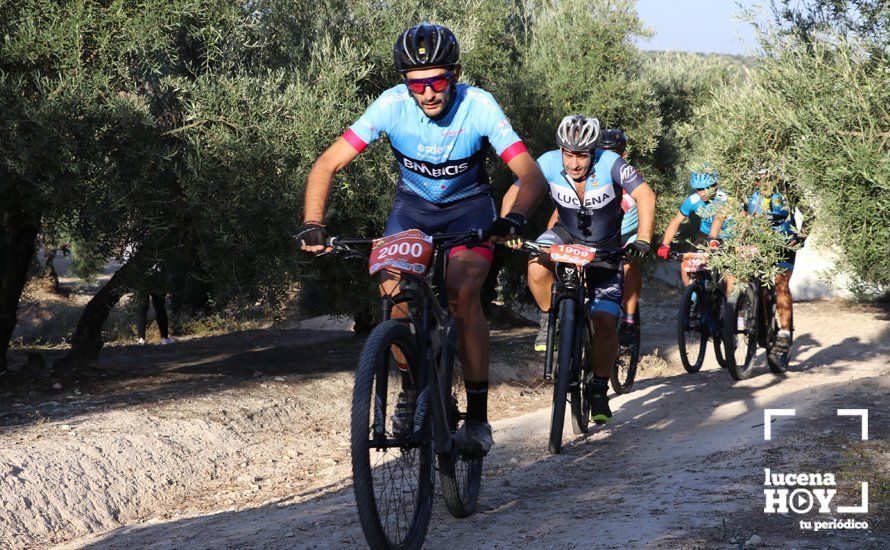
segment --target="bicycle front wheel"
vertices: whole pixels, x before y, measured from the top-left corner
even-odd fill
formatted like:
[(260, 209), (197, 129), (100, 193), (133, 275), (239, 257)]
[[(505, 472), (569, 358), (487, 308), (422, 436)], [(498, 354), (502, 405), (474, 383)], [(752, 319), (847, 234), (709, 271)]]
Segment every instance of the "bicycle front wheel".
[(590, 408), (584, 394), (584, 383), (588, 373), (592, 373), (592, 360), (593, 346), (592, 334), (588, 323), (581, 321), (576, 330), (581, 333), (580, 356), (573, 366), (573, 373), (569, 385), (571, 413), (573, 432), (576, 436), (588, 433), (590, 418)]
[(727, 367), (732, 377), (736, 380), (743, 380), (750, 377), (753, 370), (752, 366), (757, 347), (757, 326), (756, 317), (757, 299), (756, 294), (750, 286), (745, 286), (737, 295), (727, 300), (724, 317), (724, 348), (726, 355)]
[[(434, 482), (431, 440), (427, 426), (413, 426), (414, 414), (402, 415), (397, 425), (395, 411), (401, 390), (417, 393), (415, 374), (420, 366), (412, 334), (404, 323), (391, 320), (380, 324), (372, 332), (364, 345), (356, 372), (351, 415), (351, 443), (354, 490), (359, 518), (365, 536), (371, 548), (419, 548), (424, 541), (431, 515)], [(405, 371), (397, 364), (408, 365)], [(421, 422), (429, 423), (426, 415)]]
[(680, 304), (678, 322), (678, 345), (681, 361), (684, 368), (688, 373), (698, 373), (703, 365), (707, 343), (707, 331), (703, 324), (705, 320), (704, 310), (702, 306), (706, 299), (703, 287), (698, 283), (691, 283), (684, 291)]
[(575, 356), (576, 337), (576, 321), (575, 316), (576, 304), (573, 299), (565, 299), (559, 302), (559, 338), (558, 357), (554, 379), (550, 432), (548, 449), (551, 454), (558, 454), (561, 449), (568, 390)]
[[(455, 517), (461, 518), (469, 516), (475, 511), (481, 486), (483, 458), (467, 458), (453, 451), (438, 454), (438, 464), (443, 496), (448, 511)], [(456, 432), (464, 423), (466, 416), (466, 393), (462, 376), (454, 367), (458, 347), (456, 322), (452, 321), (448, 329), (446, 341), (441, 352), (443, 364), (440, 387), (448, 397), (448, 424), (452, 433)]]

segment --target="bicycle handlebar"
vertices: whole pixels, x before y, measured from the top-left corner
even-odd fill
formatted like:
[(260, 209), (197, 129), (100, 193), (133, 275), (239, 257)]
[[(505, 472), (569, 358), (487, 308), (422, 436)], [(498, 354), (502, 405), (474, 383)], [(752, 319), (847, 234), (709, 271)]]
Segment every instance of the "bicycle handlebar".
[(670, 251), (668, 255), (668, 260), (683, 261), (687, 254), (699, 254), (710, 255), (706, 252), (682, 252)]
[[(485, 230), (478, 229), (468, 231), (436, 234), (431, 236), (433, 244), (440, 244), (447, 243), (452, 246), (457, 246), (475, 241), (483, 242), (487, 236)], [(331, 237), (326, 240), (326, 247), (332, 248), (334, 252), (342, 250), (348, 250), (348, 246), (363, 245), (369, 245), (383, 237), (371, 238), (353, 238)]]
[[(627, 249), (623, 248), (617, 249), (597, 249), (593, 261), (615, 260), (622, 259), (629, 257)], [(522, 241), (522, 245), (518, 248), (536, 255), (546, 255), (550, 253), (550, 248), (554, 243), (549, 243), (534, 241)]]

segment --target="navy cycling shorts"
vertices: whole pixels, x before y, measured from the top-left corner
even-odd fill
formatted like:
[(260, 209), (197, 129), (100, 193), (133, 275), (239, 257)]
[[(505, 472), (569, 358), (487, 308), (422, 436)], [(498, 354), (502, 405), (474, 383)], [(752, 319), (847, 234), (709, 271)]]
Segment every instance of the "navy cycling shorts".
[[(617, 316), (621, 316), (622, 310), (624, 277), (623, 262), (610, 264), (596, 262), (589, 265), (586, 272), (587, 280), (587, 291), (591, 312), (599, 311)], [(538, 237), (535, 241), (553, 244), (571, 244), (556, 231), (548, 229)]]
[[(432, 203), (416, 195), (404, 192), (397, 192), (392, 211), (386, 223), (384, 237), (411, 229), (419, 229), (429, 236), (441, 233), (452, 233), (480, 229), (487, 230), (497, 216), (494, 201), (490, 193), (482, 193), (443, 205)], [(483, 257), (491, 264), (493, 258), (493, 247), (487, 243), (469, 249)], [(450, 249), (449, 256), (467, 249), (464, 245)]]

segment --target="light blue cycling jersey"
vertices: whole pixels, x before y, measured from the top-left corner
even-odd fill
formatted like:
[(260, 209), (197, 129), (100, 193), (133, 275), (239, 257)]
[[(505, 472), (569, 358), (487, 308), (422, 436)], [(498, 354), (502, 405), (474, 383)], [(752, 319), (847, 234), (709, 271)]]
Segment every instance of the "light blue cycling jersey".
[(752, 215), (763, 215), (771, 217), (771, 225), (774, 230), (786, 235), (795, 235), (796, 233), (793, 223), (793, 218), (784, 197), (781, 193), (772, 193), (769, 198), (761, 195), (760, 191), (755, 191), (749, 198), (747, 205), (748, 213)]
[[(709, 235), (714, 217), (719, 207), (726, 203), (728, 196), (725, 191), (718, 189), (712, 199), (708, 201), (702, 200), (698, 193), (693, 193), (688, 196), (681, 205), (679, 210), (684, 216), (689, 217), (694, 213), (701, 219), (699, 230), (705, 235)], [(729, 234), (727, 230), (730, 224), (725, 220), (718, 236), (721, 238), (728, 238)]]
[(413, 194), (435, 204), (445, 204), (489, 191), (489, 182), (484, 163), (489, 142), (505, 163), (527, 150), (497, 102), (489, 92), (463, 84), (456, 85), (455, 96), (447, 115), (436, 121), (425, 115), (403, 83), (385, 91), (342, 136), (359, 152), (385, 132), (398, 163), (400, 176), (399, 190)]
[(621, 227), (624, 214), (621, 203), (623, 190), (631, 193), (644, 182), (639, 172), (616, 153), (609, 150), (596, 150), (593, 160), (594, 165), (585, 182), (584, 193), (584, 207), (591, 212), (590, 223), (583, 229), (579, 228), (581, 205), (574, 181), (566, 174), (563, 164), (561, 150), (557, 149), (546, 153), (538, 158), (538, 163), (548, 183), (550, 195), (558, 210), (559, 225), (569, 232), (577, 241), (589, 244), (605, 244), (615, 241), (621, 234)]

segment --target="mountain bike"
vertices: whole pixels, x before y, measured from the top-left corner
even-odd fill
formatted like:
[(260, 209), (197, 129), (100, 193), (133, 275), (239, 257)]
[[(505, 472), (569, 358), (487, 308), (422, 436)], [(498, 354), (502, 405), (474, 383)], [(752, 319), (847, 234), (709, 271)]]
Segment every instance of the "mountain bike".
[(724, 339), (725, 283), (721, 282), (716, 271), (708, 267), (709, 254), (700, 252), (669, 252), (669, 259), (681, 261), (681, 268), (689, 275), (691, 282), (683, 291), (679, 307), (678, 322), (678, 345), (681, 361), (685, 370), (689, 373), (698, 373), (703, 365), (708, 339), (712, 340), (717, 361), (722, 368), (727, 366)]
[[(434, 494), (434, 456), (437, 463), (442, 491), (447, 509), (454, 517), (467, 517), (475, 511), (480, 490), (483, 459), (463, 456), (454, 448), (453, 435), (465, 422), (465, 396), (453, 365), (458, 350), (456, 325), (448, 311), (443, 282), (447, 260), (446, 248), (481, 242), (483, 235), (481, 230), (428, 236), (416, 229), (377, 239), (330, 238), (328, 243), (333, 253), (368, 258), (370, 275), (398, 282), (398, 291), (382, 296), (382, 322), (374, 328), (363, 347), (356, 372), (351, 414), (351, 444), (354, 490), (360, 523), (367, 541), (372, 548), (420, 548), (429, 526)], [(416, 398), (409, 426), (395, 425), (393, 414), (401, 391), (413, 392)], [(407, 317), (392, 317), (393, 306), (401, 308)], [(359, 253), (355, 247), (371, 245), (370, 255)]]
[[(759, 278), (755, 278), (732, 295), (726, 305), (725, 324), (728, 369), (734, 380), (743, 380), (749, 378), (753, 370), (753, 362), (758, 346), (766, 350), (767, 363), (771, 371), (777, 374), (786, 373), (790, 359), (790, 350), (782, 351), (775, 350), (777, 337), (780, 327), (774, 286), (766, 287)], [(791, 332), (793, 341), (793, 312)]]
[[(593, 262), (617, 262), (625, 256), (622, 249), (601, 251), (587, 246), (575, 244), (569, 245), (524, 241), (519, 247), (533, 255), (546, 256), (555, 264), (556, 280), (552, 286), (544, 370), (544, 379), (554, 379), (554, 383), (548, 451), (552, 454), (558, 454), (561, 450), (566, 404), (570, 403), (573, 432), (577, 435), (588, 433), (590, 409), (584, 394), (584, 382), (588, 373), (592, 371), (593, 329), (585, 299), (587, 272)], [(556, 372), (554, 377), (554, 359), (557, 355)]]

